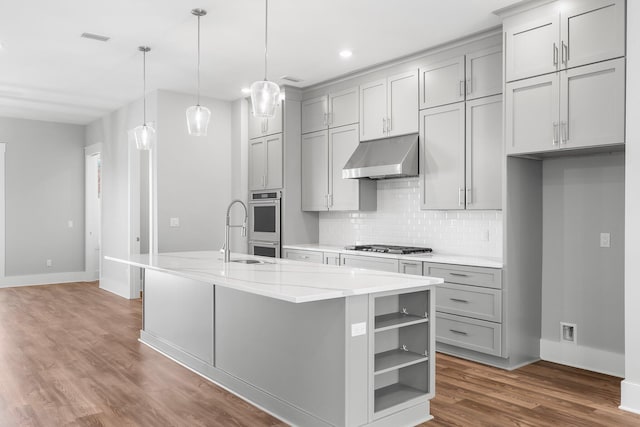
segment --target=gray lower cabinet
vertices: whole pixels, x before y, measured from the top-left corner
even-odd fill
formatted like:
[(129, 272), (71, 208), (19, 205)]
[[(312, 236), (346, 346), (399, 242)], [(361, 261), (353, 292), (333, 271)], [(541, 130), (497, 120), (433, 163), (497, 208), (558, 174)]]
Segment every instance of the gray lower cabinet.
[[(456, 348), (465, 349), (478, 353), (501, 357), (505, 354), (502, 343), (503, 322), (502, 273), (501, 269), (431, 263), (424, 262), (424, 274), (428, 276), (440, 277), (444, 279), (446, 283), (439, 285), (436, 294), (436, 340), (440, 345), (444, 344), (448, 347), (437, 347), (439, 351), (456, 354)], [(473, 359), (472, 353), (464, 355)]]
[(318, 251), (306, 250), (302, 250), (284, 249), (282, 257), (286, 259), (292, 259), (292, 260), (309, 262), (321, 264), (325, 262), (324, 261), (323, 252)]

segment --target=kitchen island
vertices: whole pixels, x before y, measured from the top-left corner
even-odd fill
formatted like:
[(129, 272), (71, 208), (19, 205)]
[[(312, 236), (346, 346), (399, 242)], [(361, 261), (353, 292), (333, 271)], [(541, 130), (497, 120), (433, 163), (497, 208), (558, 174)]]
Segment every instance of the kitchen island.
[(434, 317), (434, 285), (441, 283), (443, 279), (305, 263), (294, 261), (233, 254), (234, 262), (224, 263), (219, 252), (182, 252), (153, 255), (136, 255), (126, 259), (106, 258), (144, 269), (143, 324), (139, 340), (292, 425), (311, 426), (391, 426), (414, 425), (431, 419), (429, 403), (434, 394)]

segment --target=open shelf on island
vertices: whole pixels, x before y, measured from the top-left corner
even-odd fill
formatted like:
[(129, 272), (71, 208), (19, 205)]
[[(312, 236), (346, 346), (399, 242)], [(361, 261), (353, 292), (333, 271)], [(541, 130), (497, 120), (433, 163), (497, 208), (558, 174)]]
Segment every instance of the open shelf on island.
[(376, 376), (392, 370), (401, 368), (423, 362), (428, 360), (428, 356), (410, 351), (406, 351), (401, 349), (395, 349), (379, 353), (375, 355), (375, 365), (374, 372)]
[(411, 314), (407, 314), (399, 312), (375, 316), (375, 331), (377, 332), (389, 329), (421, 323), (428, 322), (427, 318)]
[(429, 322), (427, 314), (428, 308), (428, 293), (423, 291), (394, 295), (390, 295), (376, 298), (375, 303), (375, 314), (374, 329), (377, 332), (392, 328), (396, 328), (425, 322)]
[(425, 392), (420, 390), (400, 383), (397, 383), (375, 390), (374, 403), (374, 412), (379, 412), (418, 397), (424, 396)]

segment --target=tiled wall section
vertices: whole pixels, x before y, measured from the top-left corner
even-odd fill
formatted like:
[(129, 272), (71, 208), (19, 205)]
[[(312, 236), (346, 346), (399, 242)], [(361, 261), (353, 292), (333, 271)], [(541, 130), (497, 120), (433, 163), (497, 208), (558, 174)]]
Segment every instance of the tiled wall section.
[(420, 189), (419, 178), (378, 180), (377, 195), (377, 211), (369, 212), (320, 212), (320, 223), (319, 244), (342, 245), (361, 243), (381, 243), (432, 247), (436, 252), (475, 256), (502, 257), (502, 211), (428, 211), (420, 210)]

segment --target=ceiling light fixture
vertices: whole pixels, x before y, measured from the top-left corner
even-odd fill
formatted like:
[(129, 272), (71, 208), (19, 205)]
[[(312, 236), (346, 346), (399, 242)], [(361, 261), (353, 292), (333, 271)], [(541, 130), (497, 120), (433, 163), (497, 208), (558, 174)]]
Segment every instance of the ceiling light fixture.
[(155, 144), (156, 136), (156, 132), (154, 128), (146, 122), (146, 55), (152, 48), (145, 46), (141, 46), (137, 49), (143, 53), (143, 124), (137, 127), (133, 130), (133, 134), (137, 150), (148, 150)]
[(241, 91), (243, 94), (249, 94), (251, 93), (251, 89), (246, 87), (244, 88), (242, 88)]
[(265, 38), (264, 61), (264, 80), (254, 82), (251, 86), (251, 90), (252, 112), (255, 117), (266, 118), (271, 118), (275, 116), (276, 111), (276, 107), (279, 103), (280, 95), (280, 87), (275, 83), (267, 80), (267, 45), (268, 13), (268, 0), (265, 0)]
[(207, 14), (206, 10), (200, 9), (194, 9), (190, 12), (196, 16), (198, 21), (197, 40), (197, 104), (186, 109), (186, 113), (188, 132), (191, 136), (206, 136), (211, 115), (211, 111), (206, 107), (200, 105), (200, 18)]
[(343, 50), (338, 54), (343, 58), (350, 58), (352, 55), (353, 54), (351, 50)]

